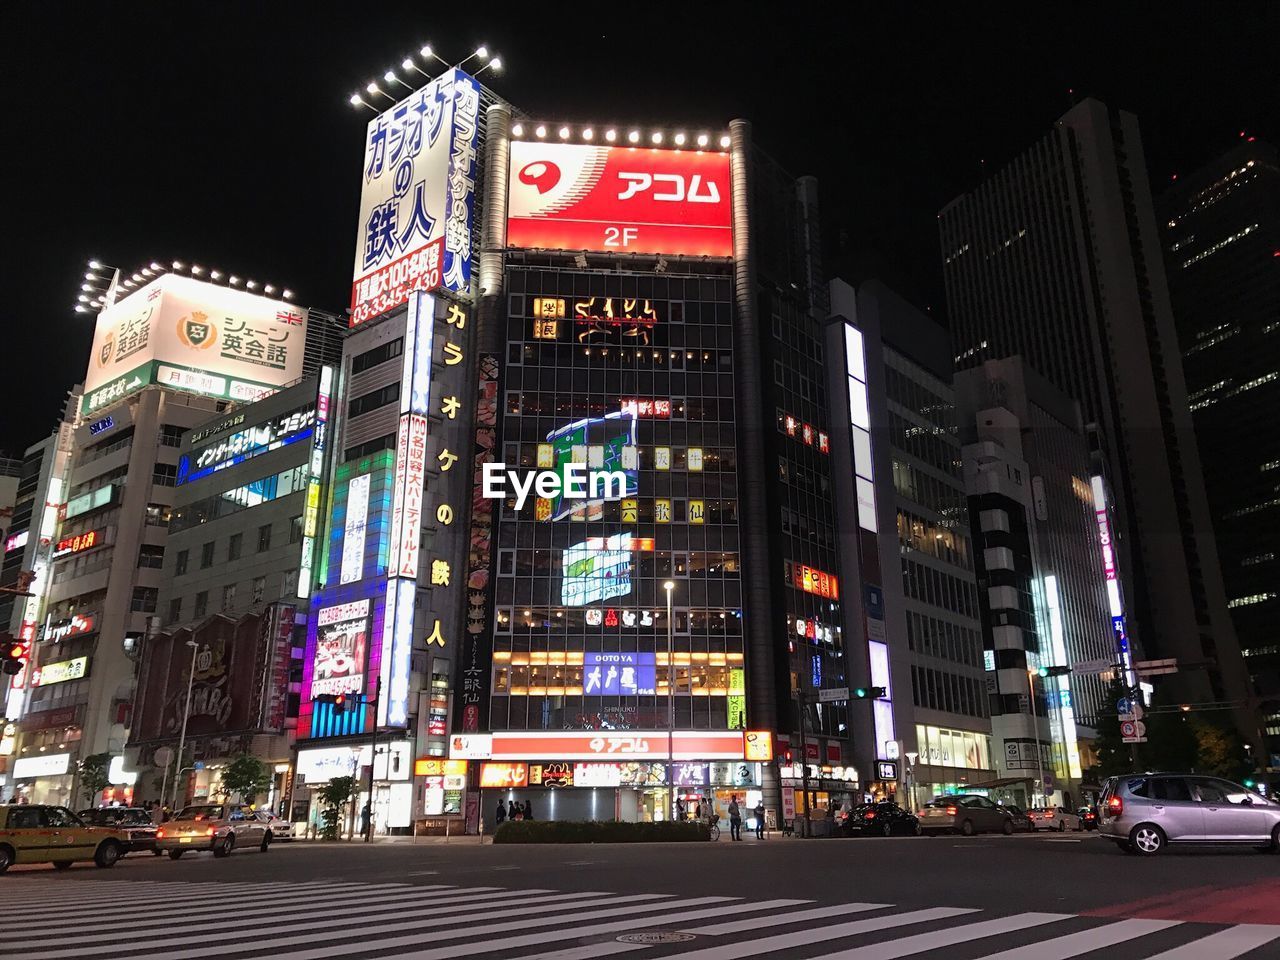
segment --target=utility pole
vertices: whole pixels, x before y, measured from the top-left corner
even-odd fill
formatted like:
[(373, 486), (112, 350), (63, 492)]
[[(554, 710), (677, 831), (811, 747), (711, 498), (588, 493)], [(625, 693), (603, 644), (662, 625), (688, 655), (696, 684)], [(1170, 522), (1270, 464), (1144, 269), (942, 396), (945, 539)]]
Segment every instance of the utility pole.
[(667, 616), (668, 704), (668, 781), (670, 785), (668, 799), (668, 819), (675, 819), (676, 793), (674, 763), (674, 727), (675, 723), (674, 704), (674, 690), (676, 677), (673, 658), (673, 594), (675, 583), (669, 579), (663, 585), (666, 595)]
[(1044, 785), (1042, 752), (1038, 726), (1038, 715), (1036, 705), (1036, 694), (1034, 688), (1034, 679), (1035, 672), (1028, 668), (1027, 672), (1030, 703), (1033, 722), (1033, 731), (1040, 788), (1038, 792), (1041, 796), (1045, 793)]
[[(374, 794), (374, 771), (376, 763), (377, 716), (375, 710), (371, 741), (371, 761), (369, 766), (368, 789), (368, 804), (370, 813), (368, 829), (364, 831), (363, 841), (367, 843), (372, 841), (374, 808), (373, 804)], [(374, 700), (370, 701), (366, 700), (366, 706), (375, 706), (379, 703), (382, 682), (380, 675), (376, 680)], [(390, 755), (388, 761), (388, 772), (389, 774)]]
[(173, 784), (173, 798), (171, 806), (175, 813), (177, 808), (176, 799), (182, 767), (181, 763), (185, 747), (186, 734), (191, 705), (192, 691), (197, 654), (199, 647), (195, 640), (187, 640), (187, 645), (191, 647), (192, 652), (188, 680), (186, 697), (177, 756), (175, 762), (176, 766)]

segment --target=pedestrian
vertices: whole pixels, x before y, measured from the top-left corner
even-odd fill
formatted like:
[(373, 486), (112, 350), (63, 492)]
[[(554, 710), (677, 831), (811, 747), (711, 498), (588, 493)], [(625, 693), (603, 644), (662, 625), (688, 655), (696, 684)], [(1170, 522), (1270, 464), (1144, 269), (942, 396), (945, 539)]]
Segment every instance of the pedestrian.
[(502, 799), (500, 797), (495, 814), (495, 828), (502, 825), (506, 819), (507, 814), (505, 805)]
[(732, 840), (741, 840), (741, 811), (737, 801), (736, 795), (732, 795), (728, 810), (730, 819), (731, 835)]
[(676, 821), (683, 822), (686, 818), (686, 812), (685, 803), (682, 797), (677, 797), (676, 802)]
[(754, 813), (756, 820), (756, 837), (759, 839), (764, 839), (765, 809), (761, 798), (754, 809)]
[(163, 812), (159, 801), (152, 801), (150, 807), (149, 814), (151, 822), (155, 825), (160, 825), (163, 821)]
[(525, 820), (531, 821), (534, 819), (531, 808), (531, 801), (526, 801), (523, 807), (523, 815)]
[(360, 817), (361, 821), (361, 832), (362, 836), (370, 836), (371, 820), (371, 804), (367, 800), (362, 809)]
[(524, 819), (523, 814), (523, 807), (521, 803), (517, 801), (518, 802), (513, 802), (514, 813), (512, 815), (512, 820), (521, 821)]
[(702, 819), (702, 799), (700, 796), (696, 798), (695, 805), (695, 819), (700, 820)]

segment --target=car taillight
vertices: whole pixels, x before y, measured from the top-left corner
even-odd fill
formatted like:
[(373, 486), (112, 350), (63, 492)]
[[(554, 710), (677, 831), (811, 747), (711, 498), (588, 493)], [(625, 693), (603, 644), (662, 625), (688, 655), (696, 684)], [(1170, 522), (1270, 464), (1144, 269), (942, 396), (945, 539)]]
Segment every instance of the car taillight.
[(958, 812), (958, 808), (954, 806), (947, 806), (946, 811), (947, 815), (955, 816)]
[(205, 832), (207, 836), (213, 836), (215, 833), (215, 829), (211, 827), (208, 827)]
[(864, 819), (870, 820), (875, 818), (876, 814), (870, 810), (864, 815)]
[(1121, 797), (1117, 796), (1113, 796), (1108, 799), (1107, 805), (1108, 811), (1115, 816), (1120, 816), (1123, 811), (1123, 801)]
[(163, 829), (158, 829), (156, 834), (157, 838), (164, 838), (165, 834)]

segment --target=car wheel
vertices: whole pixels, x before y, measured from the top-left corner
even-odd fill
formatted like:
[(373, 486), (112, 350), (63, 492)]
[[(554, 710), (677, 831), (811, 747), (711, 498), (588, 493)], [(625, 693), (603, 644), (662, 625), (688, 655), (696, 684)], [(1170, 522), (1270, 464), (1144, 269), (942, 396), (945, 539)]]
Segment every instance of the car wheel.
[(215, 857), (224, 858), (230, 855), (235, 846), (235, 838), (233, 833), (228, 833), (221, 843), (216, 846), (213, 851)]
[(1065, 820), (1058, 820), (1058, 832), (1065, 832), (1066, 829)]
[(881, 835), (885, 837), (891, 837), (893, 832), (891, 824), (886, 822), (882, 825), (881, 830)]
[(73, 861), (63, 860), (65, 861), (55, 861), (52, 865), (57, 870), (64, 870), (68, 869), (73, 865)]
[(6, 845), (0, 844), (0, 874), (3, 874), (13, 863), (15, 859), (15, 855), (13, 849)]
[(268, 851), (269, 846), (273, 839), (272, 832), (266, 831), (263, 836), (260, 847), (260, 851), (264, 853)]
[(1167, 838), (1158, 826), (1143, 823), (1137, 826), (1131, 831), (1130, 842), (1135, 852), (1144, 856), (1152, 856), (1161, 852), (1167, 844)]
[(912, 826), (912, 831), (913, 835), (918, 837), (923, 835), (924, 831), (920, 824), (917, 822)]
[(119, 844), (113, 841), (106, 841), (98, 847), (94, 857), (94, 861), (97, 866), (101, 868), (108, 868), (114, 866), (121, 856), (123, 851)]
[(180, 859), (185, 852), (184, 850), (178, 849), (168, 850), (168, 855), (170, 859), (175, 861)]
[(1007, 836), (1012, 834), (1014, 830), (1012, 821), (1006, 820), (1002, 825), (1002, 833)]
[[(1269, 848), (1268, 848), (1271, 853), (1280, 853), (1280, 823), (1273, 830), (1271, 836), (1271, 842)], [(4, 867), (0, 867), (0, 871), (1, 873)]]
[(974, 826), (971, 820), (966, 819), (962, 823), (960, 829), (960, 833), (966, 837), (974, 835)]

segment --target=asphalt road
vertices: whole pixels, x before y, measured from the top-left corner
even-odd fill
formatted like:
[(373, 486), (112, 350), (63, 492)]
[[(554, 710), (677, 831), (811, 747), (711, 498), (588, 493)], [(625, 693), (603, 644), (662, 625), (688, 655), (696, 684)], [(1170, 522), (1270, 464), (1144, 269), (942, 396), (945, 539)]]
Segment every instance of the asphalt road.
[[(739, 843), (531, 846), (476, 844), (474, 840), (276, 845), (266, 854), (240, 850), (226, 860), (191, 854), (179, 861), (134, 854), (109, 871), (82, 864), (58, 875), (46, 866), (12, 868), (0, 881), (0, 956), (34, 960), (111, 955), (160, 960), (214, 956), (312, 960), (328, 957), (518, 957), (575, 960), (643, 950), (641, 957), (742, 957), (887, 958), (901, 956), (962, 960), (1124, 955), (1129, 958), (1280, 957), (1280, 857), (1235, 849), (1174, 850), (1152, 859), (1124, 855), (1094, 834), (834, 839), (749, 838)], [(672, 937), (680, 942), (657, 945), (619, 939)], [(117, 908), (127, 911), (116, 923), (97, 926)]]

